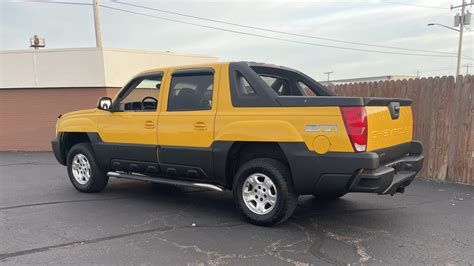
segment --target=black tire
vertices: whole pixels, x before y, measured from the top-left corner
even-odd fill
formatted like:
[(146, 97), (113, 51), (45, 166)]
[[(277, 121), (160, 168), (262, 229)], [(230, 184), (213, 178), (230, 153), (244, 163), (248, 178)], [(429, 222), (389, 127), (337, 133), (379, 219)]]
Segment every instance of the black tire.
[[(291, 174), (287, 166), (277, 160), (268, 158), (258, 158), (244, 163), (238, 170), (234, 178), (233, 187), (233, 197), (239, 211), (250, 223), (261, 226), (271, 226), (284, 221), (292, 215), (297, 205), (298, 196), (294, 191), (291, 181)], [(245, 180), (250, 176), (257, 173), (262, 174), (271, 179), (276, 189), (276, 202), (272, 210), (265, 214), (258, 214), (252, 211), (245, 203), (243, 197), (242, 192)]]
[[(97, 163), (90, 143), (80, 143), (73, 146), (68, 153), (67, 160), (67, 169), (70, 181), (77, 190), (81, 192), (91, 193), (95, 192), (99, 192), (104, 189), (108, 182), (108, 177), (105, 172), (101, 170)], [(83, 184), (79, 183), (74, 176), (72, 166), (74, 157), (79, 154), (84, 155), (87, 159), (90, 165), (90, 178)]]
[(328, 193), (323, 193), (313, 194), (314, 197), (321, 200), (325, 200), (330, 201), (337, 200), (342, 197), (347, 193), (343, 192), (326, 192)]

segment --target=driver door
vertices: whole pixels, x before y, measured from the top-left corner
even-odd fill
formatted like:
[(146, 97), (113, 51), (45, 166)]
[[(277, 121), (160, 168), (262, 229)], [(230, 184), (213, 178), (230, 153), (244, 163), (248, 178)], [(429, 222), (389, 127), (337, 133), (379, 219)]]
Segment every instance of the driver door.
[(122, 89), (114, 100), (113, 108), (113, 112), (106, 112), (99, 118), (98, 127), (99, 135), (103, 142), (111, 145), (115, 145), (114, 149), (120, 150), (124, 147), (131, 146), (128, 144), (137, 144), (149, 146), (156, 148), (157, 142), (157, 137), (158, 107), (160, 103), (160, 89), (164, 73), (154, 73), (138, 77), (132, 80), (127, 86)]

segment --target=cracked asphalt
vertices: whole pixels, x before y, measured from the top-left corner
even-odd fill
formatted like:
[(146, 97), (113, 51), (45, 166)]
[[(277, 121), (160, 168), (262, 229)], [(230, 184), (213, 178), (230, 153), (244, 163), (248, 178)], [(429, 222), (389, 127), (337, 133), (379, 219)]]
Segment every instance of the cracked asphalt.
[(418, 179), (403, 193), (392, 197), (367, 194), (349, 194), (337, 201), (331, 202), (317, 200), (310, 196), (301, 197), (295, 213), (286, 223), (270, 228), (257, 227), (242, 220), (235, 209), (230, 192), (218, 192), (161, 185), (155, 185), (137, 181), (111, 179), (103, 193), (87, 194), (77, 192), (70, 183), (64, 167), (56, 163), (52, 153), (0, 153), (0, 264), (126, 264), (191, 265), (240, 264), (252, 265), (363, 264), (474, 264), (474, 187), (452, 184), (444, 184)]

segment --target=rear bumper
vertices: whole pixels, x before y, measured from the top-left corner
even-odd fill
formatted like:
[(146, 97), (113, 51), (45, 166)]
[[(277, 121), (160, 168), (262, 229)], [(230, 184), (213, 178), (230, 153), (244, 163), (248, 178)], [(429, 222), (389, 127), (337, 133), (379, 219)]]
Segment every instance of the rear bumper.
[(416, 175), (421, 169), (423, 161), (423, 155), (419, 154), (417, 155), (408, 155), (403, 157), (398, 160), (379, 167), (373, 170), (363, 170), (357, 174), (350, 184), (348, 192), (365, 192), (383, 194), (388, 194), (392, 195), (398, 192), (403, 192), (405, 187), (409, 185), (414, 179)]
[(336, 193), (361, 192), (383, 194), (394, 194), (398, 192), (403, 192), (405, 187), (409, 185), (414, 179), (417, 173), (421, 170), (423, 162), (422, 147), (421, 142), (413, 141), (388, 148), (371, 152), (357, 153), (329, 153), (322, 155), (318, 155), (310, 151), (293, 152), (287, 155), (291, 167), (295, 189), (300, 194)]

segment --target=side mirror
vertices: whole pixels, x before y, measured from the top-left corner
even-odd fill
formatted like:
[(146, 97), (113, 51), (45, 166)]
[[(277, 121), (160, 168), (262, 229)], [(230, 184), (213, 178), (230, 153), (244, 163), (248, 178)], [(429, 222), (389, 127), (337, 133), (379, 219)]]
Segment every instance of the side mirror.
[(100, 98), (99, 98), (97, 106), (98, 109), (101, 110), (111, 111), (112, 103), (112, 99), (108, 97), (102, 97)]

